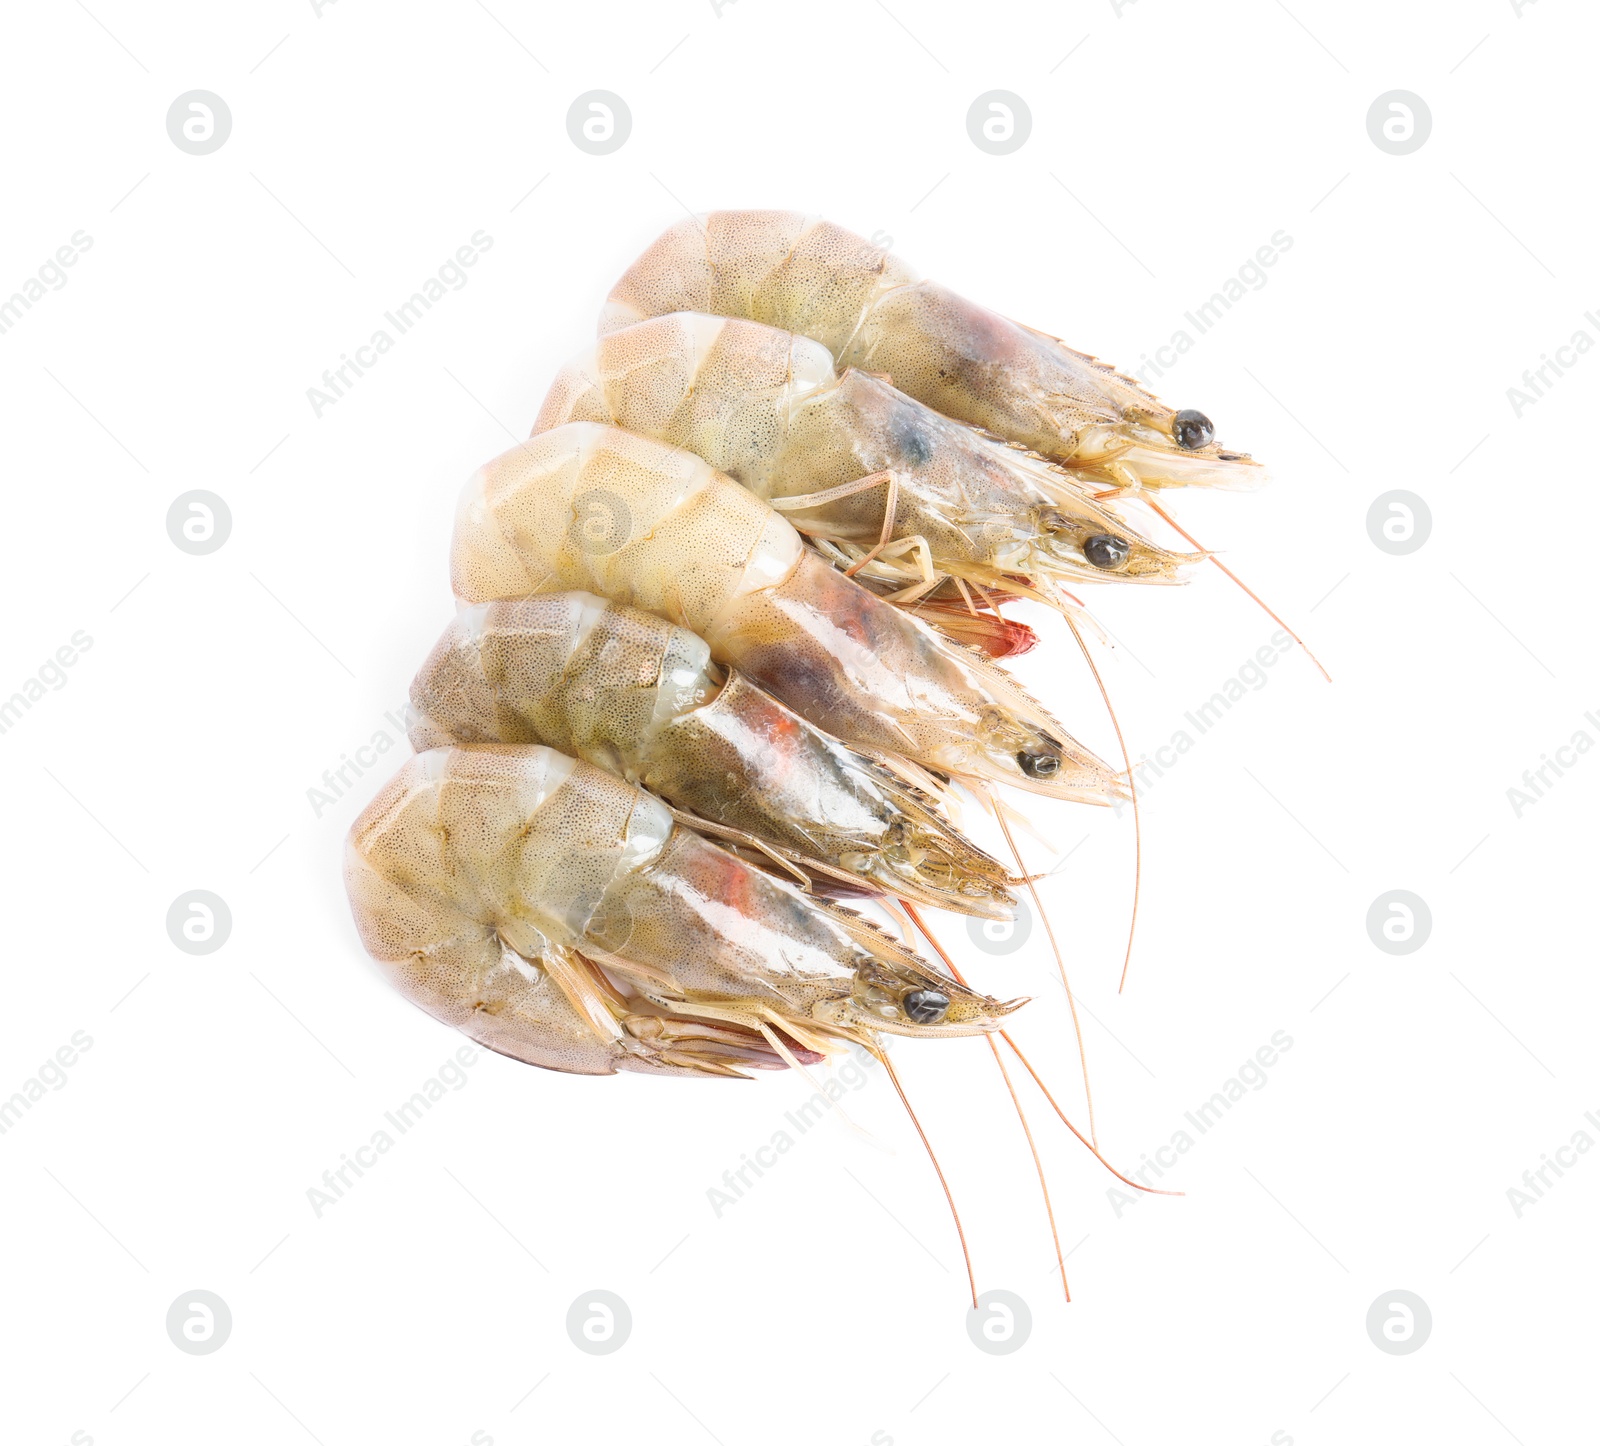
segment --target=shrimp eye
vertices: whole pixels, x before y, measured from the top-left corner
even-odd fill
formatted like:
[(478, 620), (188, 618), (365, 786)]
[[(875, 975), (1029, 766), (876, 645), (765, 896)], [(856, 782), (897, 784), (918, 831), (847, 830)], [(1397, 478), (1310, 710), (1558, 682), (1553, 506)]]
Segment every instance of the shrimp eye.
[(1019, 767), (1027, 777), (1042, 780), (1053, 778), (1059, 771), (1061, 764), (1060, 750), (1048, 744), (1038, 749), (1021, 751), (1016, 756)]
[(1181, 448), (1192, 450), (1205, 446), (1213, 440), (1214, 430), (1211, 420), (1198, 410), (1184, 409), (1176, 413), (1173, 424), (1173, 435)]
[(920, 989), (907, 994), (902, 1001), (902, 1006), (908, 1018), (914, 1023), (926, 1025), (936, 1024), (943, 1019), (950, 1005), (949, 997), (940, 991), (930, 989)]
[(1128, 560), (1129, 548), (1127, 541), (1113, 534), (1101, 533), (1089, 536), (1083, 543), (1083, 551), (1087, 560), (1095, 567), (1104, 570), (1116, 570)]

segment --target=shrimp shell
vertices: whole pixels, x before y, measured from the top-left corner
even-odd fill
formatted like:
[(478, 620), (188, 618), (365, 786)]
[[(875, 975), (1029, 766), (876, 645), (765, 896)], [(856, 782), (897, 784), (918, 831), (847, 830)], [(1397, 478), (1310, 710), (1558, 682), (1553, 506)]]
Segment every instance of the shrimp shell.
[[(557, 377), (534, 424), (535, 434), (573, 420), (600, 421), (686, 447), (775, 505), (803, 532), (839, 543), (858, 561), (881, 541), (890, 473), (895, 482), (893, 537), (922, 539), (936, 571), (1006, 591), (1012, 574), (1028, 580), (1027, 591), (1049, 580), (1171, 582), (1195, 556), (1170, 552), (1141, 537), (1122, 517), (1087, 497), (1080, 477), (938, 413), (876, 377), (851, 368), (839, 376), (822, 344), (756, 322), (697, 313), (673, 313), (609, 333)], [(862, 575), (913, 584), (919, 579), (912, 559), (869, 561)], [(885, 480), (852, 491), (847, 485), (874, 475)], [(808, 507), (803, 497), (826, 494)]]
[(933, 812), (928, 802), (878, 764), (839, 744), (735, 671), (717, 670), (705, 642), (685, 628), (583, 592), (483, 604), (462, 611), (445, 632), (413, 682), (411, 742), (419, 750), (452, 743), (541, 743), (608, 769), (688, 813), (691, 827), (702, 820), (861, 892), (875, 889), (981, 917), (1007, 920), (1016, 912), (1007, 871)]
[(814, 724), (854, 747), (908, 757), (928, 769), (965, 778), (1008, 782), (1046, 796), (1108, 804), (1124, 790), (1111, 768), (1077, 742), (1006, 674), (841, 574), (806, 548), (799, 532), (765, 503), (691, 453), (597, 423), (569, 423), (504, 453), (468, 481), (458, 512), (452, 552), (452, 582), (458, 596), (472, 603), (580, 588), (663, 617), (700, 635), (721, 665), (737, 668)]
[(783, 211), (720, 211), (688, 219), (669, 228), (636, 260), (612, 290), (599, 320), (601, 334), (671, 312), (694, 311), (749, 318), (812, 338), (825, 345), (839, 366), (889, 374), (895, 386), (924, 404), (1066, 465), (1094, 469), (1117, 485), (1152, 488), (1181, 485), (1252, 486), (1265, 476), (1249, 457), (1216, 445), (1210, 420), (1195, 411), (1176, 412), (1125, 375), (1048, 335), (994, 313), (918, 275), (885, 249), (818, 217)]
[(930, 1038), (989, 1032), (1024, 1000), (1003, 1004), (959, 985), (859, 918), (819, 903), (679, 826), (660, 801), (605, 771), (538, 745), (433, 749), (411, 758), (357, 819), (348, 838), (346, 882), (361, 941), (412, 1001), (490, 1048), (546, 1068), (587, 1075), (617, 1072), (740, 1074), (739, 1064), (775, 1067), (785, 1035), (806, 1051), (835, 1037), (870, 1044), (880, 1032)]

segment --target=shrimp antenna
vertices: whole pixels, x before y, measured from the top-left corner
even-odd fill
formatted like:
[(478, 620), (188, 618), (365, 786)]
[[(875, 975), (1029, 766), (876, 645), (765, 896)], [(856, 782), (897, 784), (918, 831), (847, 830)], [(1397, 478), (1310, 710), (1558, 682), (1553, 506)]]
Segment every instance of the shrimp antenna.
[(966, 1235), (949, 1185), (925, 1132), (912, 1107), (896, 1071), (886, 1051), (879, 1051), (878, 1058), (884, 1066), (895, 1089), (924, 1146), (945, 1194), (959, 1238), (969, 1282), (969, 1290), (974, 1310), (978, 1309), (975, 1277)]
[[(1030, 1126), (1003, 1059), (991, 1035), (984, 1034), (1006, 1086), (1025, 1136), (1035, 1166), (1048, 1219), (1066, 1301), (1070, 1304), (1071, 1299), (1058, 1230), (1044, 1169)], [(953, 961), (912, 904), (905, 902), (904, 908), (955, 979), (963, 985), (966, 981)]]
[(1126, 767), (1133, 818), (1135, 842), (1135, 874), (1131, 915), (1124, 960), (1118, 987), (1119, 994), (1124, 991), (1130, 963), (1139, 907), (1142, 875), (1142, 838), (1141, 817), (1134, 769), (1119, 721), (1102, 678), (1075, 620), (1070, 614), (1063, 614), (1098, 686), (1114, 728)]
[(1086, 1052), (1075, 998), (1069, 982), (1063, 955), (1036, 888), (1030, 877), (1005, 818), (1005, 805), (997, 797), (995, 815), (1038, 913), (1044, 924), (1067, 1000), (1072, 1021), (1082, 1070), (1091, 1139), (1097, 1149), (1097, 1137), (1093, 1100)]
[(1215, 564), (1299, 645), (1328, 682), (1332, 682), (1330, 674), (1295, 631), (1246, 584), (1214, 554), (1177, 523), (1173, 517), (1152, 498), (1146, 495), (1141, 498), (1150, 508), (1193, 546), (1201, 551), (1209, 553), (1210, 561)]
[(1184, 1192), (1162, 1190), (1138, 1183), (1116, 1169), (1068, 1118), (1032, 1064), (1007, 1031), (1001, 1030), (1001, 1036), (1027, 1070), (1058, 1116), (1072, 1133), (1111, 1174), (1134, 1189), (1149, 1193), (1176, 1196), (1182, 1196)]

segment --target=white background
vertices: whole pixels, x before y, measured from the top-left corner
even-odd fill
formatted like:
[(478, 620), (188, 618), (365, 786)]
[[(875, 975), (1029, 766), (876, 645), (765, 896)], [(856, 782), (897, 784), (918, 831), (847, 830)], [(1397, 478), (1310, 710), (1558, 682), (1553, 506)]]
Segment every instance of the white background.
[[(6, 771), (6, 1007), (0, 1011), (0, 1091), (16, 1089), (80, 1029), (94, 1044), (1, 1140), (7, 1442), (829, 1442), (1563, 1442), (1590, 1438), (1599, 1154), (1588, 1153), (1518, 1218), (1506, 1193), (1599, 1110), (1591, 917), (1593, 753), (1517, 818), (1506, 791), (1600, 707), (1592, 639), (1595, 354), (1517, 417), (1506, 393), (1596, 307), (1592, 18), (1569, 0), (1327, 4), (1325, 0), (951, 5), (876, 0), (542, 6), (512, 0), (226, 6), (65, 0), (8, 14), (0, 293), (10, 294), (80, 228), (94, 245), (1, 341), (7, 536), (0, 695), (18, 688), (79, 628), (93, 646), (0, 740)], [(1132, 368), (1281, 228), (1293, 247), (1158, 386), (1274, 469), (1255, 495), (1179, 495), (1182, 518), (1305, 633), (1335, 681), (1291, 653), (1148, 794), (1144, 909), (1128, 992), (1115, 993), (1131, 878), (1130, 823), (1090, 810), (1031, 810), (1064, 853), (1047, 897), (1080, 988), (1104, 1145), (1127, 1168), (1158, 1147), (1277, 1030), (1294, 1045), (1163, 1181), (1188, 1193), (1115, 1211), (1104, 1171), (1037, 1107), (1074, 1301), (1063, 1303), (1027, 1148), (981, 1041), (902, 1046), (896, 1056), (962, 1203), (980, 1282), (1030, 1303), (1032, 1339), (1004, 1358), (968, 1341), (960, 1255), (935, 1180), (881, 1076), (848, 1101), (881, 1149), (836, 1123), (811, 1131), (719, 1219), (707, 1196), (808, 1094), (792, 1076), (730, 1086), (555, 1077), (492, 1056), (319, 1219), (306, 1195), (462, 1042), (391, 992), (358, 948), (337, 873), (344, 830), (402, 754), (396, 748), (318, 817), (307, 791), (380, 730), (449, 612), (445, 547), (460, 481), (525, 430), (556, 366), (587, 342), (604, 292), (641, 246), (690, 207), (804, 208), (893, 243), (924, 275)], [(1136, 753), (1163, 744), (1274, 630), (1214, 568), (1185, 590), (1097, 591), (1092, 601), (1124, 646), (1100, 654)], [(991, 959), (952, 921), (944, 932), (987, 988), (1037, 996), (1017, 1026), (1073, 1113), (1083, 1113), (1064, 1004), (1041, 940)], [(480, 228), (494, 245), (447, 298), (319, 419), (306, 391)], [(1051, 624), (1020, 672), (1104, 753), (1115, 745), (1067, 636)], [(565, 1334), (568, 1305), (595, 1287), (628, 1301), (634, 1331), (615, 1355), (582, 1355)], [(1024, 96), (1034, 132), (1013, 156), (986, 156), (966, 136), (968, 104), (992, 88)], [(586, 156), (566, 135), (570, 101), (597, 87), (627, 100), (634, 132), (613, 156)], [(168, 541), (167, 507), (194, 487), (226, 498), (234, 529), (221, 551), (195, 558)], [(168, 1305), (198, 1288), (229, 1303), (233, 1334), (214, 1355), (182, 1354), (165, 1333)], [(164, 127), (173, 98), (200, 87), (227, 100), (233, 133), (208, 157), (178, 150)], [(1414, 1355), (1385, 1355), (1366, 1336), (1368, 1305), (1399, 1288), (1429, 1303), (1433, 1333)], [(168, 942), (167, 906), (193, 888), (228, 901), (232, 937), (204, 958)], [(1428, 901), (1432, 937), (1406, 958), (1373, 947), (1366, 910), (1392, 888)], [(1368, 539), (1368, 506), (1395, 487), (1428, 500), (1432, 537), (1402, 558)], [(1433, 134), (1404, 158), (1368, 139), (1367, 107), (1393, 88), (1425, 98)]]

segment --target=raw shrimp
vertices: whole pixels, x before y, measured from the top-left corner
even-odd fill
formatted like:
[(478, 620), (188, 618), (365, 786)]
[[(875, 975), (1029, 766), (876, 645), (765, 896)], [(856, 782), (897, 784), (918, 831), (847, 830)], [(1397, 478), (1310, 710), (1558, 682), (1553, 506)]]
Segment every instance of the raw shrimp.
[(680, 623), (705, 639), (716, 662), (737, 668), (813, 723), (854, 747), (905, 757), (938, 774), (1010, 783), (1042, 795), (1104, 804), (1124, 794), (1124, 786), (1107, 764), (1083, 747), (1003, 672), (838, 572), (806, 547), (799, 532), (767, 504), (691, 453), (611, 427), (577, 421), (542, 434), (500, 456), (468, 481), (458, 513), (452, 551), (452, 580), (457, 595), (470, 603), (582, 588)]
[(1125, 520), (1090, 498), (1074, 474), (934, 411), (879, 378), (851, 368), (838, 375), (822, 344), (753, 321), (693, 313), (674, 313), (611, 332), (557, 376), (534, 426), (535, 433), (575, 420), (605, 422), (686, 447), (783, 511), (801, 532), (831, 543), (859, 575), (902, 587), (895, 601), (928, 594), (948, 575), (993, 590), (1056, 601), (1051, 584), (1064, 581), (1178, 582), (1179, 568), (1197, 556), (1166, 551), (1138, 535)]
[(679, 825), (661, 802), (612, 774), (544, 746), (489, 746), (431, 749), (412, 758), (357, 819), (348, 838), (346, 883), (361, 941), (414, 1003), (493, 1050), (548, 1069), (580, 1074), (643, 1073), (742, 1076), (741, 1066), (772, 1068), (822, 1053), (832, 1040), (852, 1040), (874, 1050), (880, 1033), (930, 1038), (988, 1033), (1026, 1000), (1001, 1003), (958, 984), (863, 919), (818, 902)]
[(833, 740), (736, 671), (718, 669), (701, 637), (672, 623), (579, 591), (468, 607), (448, 627), (412, 684), (412, 744), (419, 750), (452, 743), (541, 743), (615, 772), (684, 811), (679, 820), (792, 862), (823, 878), (991, 919), (1013, 918), (1016, 905), (1005, 869), (952, 828), (917, 791), (879, 765)]
[(817, 217), (786, 211), (721, 211), (679, 222), (652, 243), (613, 288), (601, 316), (601, 334), (668, 312), (695, 311), (750, 318), (822, 342), (839, 366), (887, 374), (897, 388), (929, 406), (1071, 467), (1092, 469), (1118, 487), (1249, 486), (1265, 475), (1248, 456), (1218, 446), (1210, 420), (1196, 410), (1172, 410), (1128, 377), (1044, 333), (1009, 320), (926, 280), (881, 247)]
[[(851, 1041), (881, 1061), (929, 1154), (953, 1214), (975, 1306), (977, 1285), (954, 1198), (880, 1037), (941, 1038), (1000, 1034), (1024, 1062), (1002, 1025), (1027, 999), (1002, 1002), (973, 990), (858, 916), (815, 900), (680, 826), (663, 803), (607, 771), (539, 745), (479, 745), (422, 751), (386, 784), (354, 823), (346, 846), (345, 883), (361, 942), (410, 1001), (493, 1051), (543, 1068), (571, 1074), (749, 1078), (746, 1070), (802, 1067)], [(1029, 1131), (1028, 1140), (1049, 1212), (1043, 1168)]]

